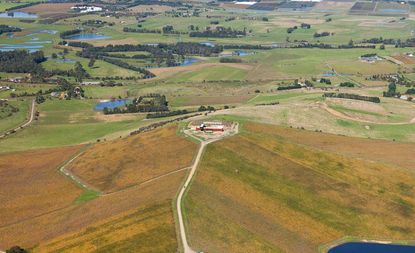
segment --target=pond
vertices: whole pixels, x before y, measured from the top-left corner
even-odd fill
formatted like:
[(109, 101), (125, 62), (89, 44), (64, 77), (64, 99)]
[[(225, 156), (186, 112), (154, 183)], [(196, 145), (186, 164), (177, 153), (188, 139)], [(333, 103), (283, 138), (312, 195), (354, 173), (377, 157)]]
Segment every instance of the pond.
[(198, 62), (199, 60), (196, 58), (187, 58), (179, 65), (182, 66), (187, 66)]
[(128, 102), (128, 100), (126, 99), (116, 99), (118, 100), (114, 100), (102, 101), (95, 106), (95, 109), (98, 110), (104, 110), (104, 108), (112, 109), (126, 105)]
[(215, 47), (215, 44), (211, 42), (201, 42), (198, 44), (210, 47)]
[(73, 64), (77, 62), (76, 61), (72, 59), (67, 58), (61, 59), (63, 58), (55, 58), (57, 59), (52, 59), (59, 63)]
[(72, 40), (98, 40), (111, 38), (111, 36), (103, 35), (99, 34), (95, 34), (83, 33), (81, 34), (77, 34), (65, 37), (65, 39)]
[(231, 53), (223, 54), (219, 55), (222, 57), (239, 56), (244, 57), (242, 56), (247, 56), (256, 54), (256, 52), (251, 52), (239, 50), (236, 50)]
[(378, 12), (391, 13), (406, 13), (409, 11), (405, 9), (400, 9), (388, 8), (384, 8), (386, 9), (382, 9), (378, 10)]
[(36, 14), (23, 12), (3, 12), (1, 13), (0, 14), (0, 18), (37, 18), (38, 16)]
[(391, 244), (387, 244), (371, 242), (349, 242), (337, 246), (330, 249), (327, 253), (415, 253), (415, 246), (403, 245)]
[(24, 49), (29, 51), (30, 52), (34, 52), (39, 50), (44, 47), (43, 46), (41, 43), (27, 43), (23, 44), (0, 44), (0, 50), (1, 52), (12, 51), (19, 49)]

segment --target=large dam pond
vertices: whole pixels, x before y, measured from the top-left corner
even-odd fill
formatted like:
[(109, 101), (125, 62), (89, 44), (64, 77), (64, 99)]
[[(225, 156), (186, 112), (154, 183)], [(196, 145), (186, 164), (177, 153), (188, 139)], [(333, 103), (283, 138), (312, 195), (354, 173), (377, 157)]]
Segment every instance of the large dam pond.
[(408, 245), (386, 244), (370, 242), (350, 242), (342, 244), (337, 246), (330, 249), (327, 253), (415, 253), (415, 245), (412, 246)]

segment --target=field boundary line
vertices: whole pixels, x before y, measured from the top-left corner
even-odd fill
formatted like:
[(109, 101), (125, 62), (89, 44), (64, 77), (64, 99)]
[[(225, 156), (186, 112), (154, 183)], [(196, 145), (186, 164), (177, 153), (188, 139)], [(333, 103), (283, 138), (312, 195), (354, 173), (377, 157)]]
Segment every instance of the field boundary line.
[(87, 145), (87, 146), (83, 148), (74, 156), (70, 159), (68, 160), (62, 165), (58, 168), (58, 171), (82, 188), (82, 189), (96, 192), (100, 195), (102, 195), (102, 193), (90, 185), (79, 178), (69, 171), (64, 168), (67, 166), (83, 154), (85, 153), (85, 151), (92, 145)]
[(155, 177), (147, 180), (141, 183), (127, 187), (123, 189), (117, 191), (106, 193), (101, 194), (102, 198), (103, 197), (126, 191), (131, 189), (134, 188), (142, 186), (160, 179), (177, 173), (183, 171), (190, 169), (192, 167), (186, 167), (184, 168), (178, 169)]

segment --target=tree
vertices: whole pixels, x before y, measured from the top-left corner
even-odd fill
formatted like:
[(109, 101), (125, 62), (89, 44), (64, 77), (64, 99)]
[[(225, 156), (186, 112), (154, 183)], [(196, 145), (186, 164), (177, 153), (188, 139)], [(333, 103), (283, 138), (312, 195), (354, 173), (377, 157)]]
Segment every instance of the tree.
[(40, 95), (37, 95), (35, 100), (37, 104), (41, 104), (41, 103), (45, 102), (46, 98), (45, 100), (44, 96)]
[(85, 69), (83, 67), (78, 61), (75, 65), (74, 69), (74, 73), (75, 79), (77, 82), (82, 82), (82, 81), (84, 78), (89, 76)]
[(18, 246), (14, 246), (9, 249), (5, 251), (7, 252), (5, 253), (28, 253), (28, 251)]
[(91, 68), (94, 66), (96, 60), (94, 59), (96, 58), (91, 58), (88, 64), (88, 67)]
[(386, 97), (392, 97), (396, 95), (396, 84), (393, 82), (388, 85), (388, 90), (385, 92), (383, 92), (383, 96)]

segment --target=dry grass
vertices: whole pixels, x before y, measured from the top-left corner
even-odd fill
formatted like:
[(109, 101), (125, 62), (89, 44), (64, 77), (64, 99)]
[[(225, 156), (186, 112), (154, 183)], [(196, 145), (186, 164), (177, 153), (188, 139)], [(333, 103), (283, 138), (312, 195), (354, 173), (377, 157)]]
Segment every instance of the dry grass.
[(173, 8), (169, 6), (155, 5), (140, 5), (129, 9), (131, 12), (136, 13), (151, 12), (158, 13), (162, 13), (166, 11), (170, 11), (174, 9)]
[[(147, 184), (98, 198), (80, 205), (73, 205), (64, 209), (42, 215), (32, 219), (23, 221), (13, 225), (0, 228), (0, 248), (8, 248), (16, 244), (29, 248), (38, 244), (43, 245), (53, 239), (73, 233), (77, 233), (81, 230), (105, 220), (127, 212), (151, 206), (158, 203), (170, 203), (184, 177), (185, 172), (183, 171)], [(146, 229), (150, 234), (162, 233), (167, 229), (162, 227), (158, 226), (162, 231), (155, 228), (152, 232), (153, 227), (144, 225), (143, 234)], [(157, 237), (152, 237), (145, 242), (147, 245), (156, 245), (161, 243)], [(114, 246), (119, 241), (125, 240), (124, 235), (111, 235)], [(66, 246), (71, 247), (69, 239)], [(64, 242), (61, 242), (59, 247), (63, 247)], [(120, 252), (108, 250), (107, 252)]]
[(48, 4), (46, 3), (42, 3), (44, 4), (39, 4), (21, 9), (22, 10), (19, 11), (39, 14), (40, 16), (44, 18), (53, 16), (57, 14), (64, 14), (71, 10), (70, 8), (74, 6), (76, 4), (72, 3), (52, 3)]
[(177, 126), (173, 125), (168, 127), (145, 133), (124, 139), (96, 145), (87, 151), (66, 168), (70, 171), (86, 182), (102, 192), (112, 192), (129, 187), (170, 172), (189, 166), (192, 160), (196, 150), (196, 144), (176, 135)]
[(396, 55), (391, 57), (395, 59), (398, 61), (403, 63), (404, 64), (415, 64), (415, 60), (414, 57), (412, 57), (405, 55)]
[(43, 243), (32, 251), (35, 252), (57, 252), (61, 253), (66, 252), (126, 252), (144, 253), (157, 252), (176, 252), (177, 246), (175, 228), (170, 201), (165, 201), (159, 204), (156, 204), (123, 213), (87, 227), (78, 232), (65, 235), (46, 243)]
[(63, 177), (58, 171), (58, 166), (77, 152), (80, 148), (80, 146), (72, 147), (51, 149), (7, 154), (0, 155), (0, 182), (1, 186), (0, 191), (0, 228), (17, 222), (35, 217), (56, 210), (69, 206), (83, 191), (73, 183)]
[[(315, 132), (263, 124), (264, 125), (256, 125), (255, 130), (281, 137), (288, 141), (295, 143), (312, 147), (326, 151), (338, 153), (352, 158), (369, 160), (375, 162), (398, 166), (415, 172), (415, 161), (412, 159), (407, 159), (414, 156), (415, 144), (411, 143), (405, 143), (382, 140), (377, 140), (342, 136), (324, 133)], [(250, 129), (249, 124), (246, 128)]]
[[(414, 211), (415, 203), (413, 196), (414, 192), (415, 174), (403, 169), (341, 155), (341, 147), (333, 153), (311, 147), (291, 143), (279, 129), (268, 125), (245, 124), (243, 134), (208, 146), (196, 178), (185, 200), (185, 205), (191, 243), (194, 249), (209, 252), (316, 252), (319, 245), (323, 244), (347, 235), (353, 236), (386, 238), (391, 239), (409, 239), (415, 231)], [(380, 144), (374, 142), (366, 145), (375, 148)], [(337, 138), (338, 144), (348, 145), (347, 141), (341, 142)]]

